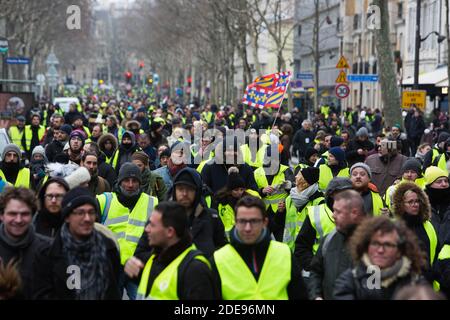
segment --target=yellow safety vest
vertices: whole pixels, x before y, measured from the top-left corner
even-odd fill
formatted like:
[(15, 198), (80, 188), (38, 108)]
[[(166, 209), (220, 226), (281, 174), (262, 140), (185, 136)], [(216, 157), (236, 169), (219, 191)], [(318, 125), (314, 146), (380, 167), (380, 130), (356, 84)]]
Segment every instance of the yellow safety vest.
[[(21, 187), (30, 188), (30, 176), (31, 174), (29, 169), (27, 168), (23, 168), (19, 170), (14, 187)], [(12, 184), (11, 182), (7, 181), (5, 176), (2, 170), (0, 168), (0, 178), (1, 176), (3, 180), (9, 182), (7, 183)]]
[[(30, 150), (31, 145), (32, 135), (31, 125), (27, 125), (26, 127), (25, 125), (25, 132), (24, 130), (25, 135), (26, 151), (30, 152), (33, 150)], [(45, 129), (46, 130), (44, 126), (40, 125), (38, 131), (38, 140), (40, 141), (43, 137), (45, 133)]]
[(335, 223), (332, 217), (332, 212), (325, 203), (317, 206), (308, 207), (308, 215), (312, 226), (316, 231), (316, 238), (315, 242), (313, 246), (313, 251), (314, 255), (317, 252), (321, 239), (332, 231), (335, 227)]
[[(281, 200), (286, 199), (288, 195), (285, 190), (280, 190), (275, 193), (271, 195), (263, 197), (263, 200), (266, 205), (266, 210), (270, 205), (272, 209), (276, 214), (278, 207), (278, 202)], [(259, 189), (265, 188), (269, 185), (267, 178), (265, 174), (264, 168), (260, 167), (254, 171), (254, 176)], [(280, 165), (279, 172), (275, 176), (272, 183), (272, 186), (279, 185), (285, 181), (284, 173), (289, 167), (284, 165)]]
[(437, 234), (431, 222), (429, 221), (425, 221), (423, 225), (429, 240), (430, 247), (429, 258), (430, 266), (432, 266), (433, 265), (437, 247), (438, 237), (437, 239)]
[[(324, 191), (332, 179), (334, 178), (330, 167), (326, 164), (322, 164), (319, 168), (320, 169), (319, 178), (319, 190)], [(346, 178), (350, 177), (349, 168), (347, 167), (345, 168), (340, 170), (338, 174), (336, 175), (339, 177), (346, 177)]]
[(370, 191), (372, 196), (372, 200), (373, 216), (380, 216), (382, 213), (381, 209), (382, 209), (385, 207), (382, 199), (379, 193), (373, 192), (375, 191)]
[(223, 204), (219, 203), (218, 208), (219, 217), (220, 217), (224, 227), (227, 238), (229, 239), (229, 233), (235, 224), (235, 215), (234, 210), (231, 206), (230, 204)]
[[(406, 180), (402, 178), (402, 179), (398, 184), (389, 186), (385, 194), (384, 199), (387, 207), (390, 209), (392, 208), (392, 197), (398, 185), (405, 182), (411, 182), (407, 180)], [(422, 178), (415, 179), (414, 183), (420, 187), (421, 189), (425, 189), (425, 180), (423, 176)]]
[(158, 199), (152, 196), (142, 193), (135, 206), (131, 212), (120, 203), (115, 193), (105, 193), (96, 196), (99, 203), (102, 219), (102, 223), (110, 229), (117, 237), (120, 249), (121, 262), (123, 266), (127, 260), (132, 257), (139, 241), (144, 231), (145, 226), (150, 217), (154, 207), (158, 204)]
[[(449, 173), (447, 169), (447, 162), (445, 158), (445, 154), (440, 154), (438, 157), (437, 163), (437, 167), (438, 167), (444, 171), (448, 174)], [(434, 160), (433, 163), (435, 162)]]
[(255, 157), (255, 161), (252, 161), (252, 154), (250, 148), (248, 144), (245, 144), (240, 147), (242, 153), (243, 159), (244, 162), (254, 168), (258, 168), (263, 166), (264, 162), (265, 153), (268, 146), (269, 145), (265, 144), (259, 148), (257, 152)]
[[(189, 253), (197, 251), (194, 245), (192, 245), (184, 251), (165, 268), (155, 279), (150, 290), (149, 296), (147, 293), (148, 282), (155, 255), (153, 254), (147, 262), (144, 268), (139, 285), (136, 300), (179, 300), (177, 284), (178, 282), (179, 268), (183, 261), (185, 260)], [(210, 265), (208, 261), (204, 256), (197, 254), (194, 258), (206, 264), (210, 269)]]
[(287, 288), (291, 280), (291, 253), (289, 248), (286, 244), (271, 240), (258, 281), (256, 281), (252, 273), (237, 251), (230, 244), (226, 245), (214, 253), (214, 259), (221, 281), (222, 298), (225, 300), (288, 300), (288, 295)]
[(16, 126), (11, 126), (9, 129), (9, 135), (11, 139), (12, 143), (13, 143), (18, 146), (19, 146), (20, 149), (22, 149), (22, 138), (24, 134), (24, 130), (20, 131), (18, 127)]
[(319, 205), (324, 199), (323, 197), (319, 197), (313, 200), (308, 202), (301, 211), (298, 211), (290, 195), (286, 199), (286, 214), (284, 231), (283, 238), (283, 242), (287, 244), (292, 251), (294, 251), (296, 238), (307, 216), (309, 207)]

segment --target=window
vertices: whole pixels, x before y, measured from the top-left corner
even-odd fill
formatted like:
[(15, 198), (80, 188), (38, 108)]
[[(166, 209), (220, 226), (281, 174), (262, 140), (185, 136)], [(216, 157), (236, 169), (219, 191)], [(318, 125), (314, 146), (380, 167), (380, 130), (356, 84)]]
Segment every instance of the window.
[(365, 62), (364, 65), (364, 74), (369, 74), (369, 70), (370, 66), (368, 62)]
[(357, 74), (358, 72), (358, 64), (356, 63), (355, 62), (352, 66), (352, 72), (353, 74)]
[(299, 25), (297, 29), (298, 37), (300, 37), (302, 33), (302, 25)]
[(353, 23), (353, 30), (357, 30), (360, 29), (360, 16), (359, 14), (355, 14), (354, 16)]
[(399, 19), (403, 19), (403, 2), (399, 2), (397, 6), (397, 18)]

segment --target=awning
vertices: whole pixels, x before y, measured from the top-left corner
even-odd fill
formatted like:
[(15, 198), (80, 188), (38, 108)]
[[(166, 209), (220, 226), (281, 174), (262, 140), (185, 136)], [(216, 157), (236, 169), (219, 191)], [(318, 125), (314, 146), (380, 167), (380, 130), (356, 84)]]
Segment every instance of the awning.
[[(448, 84), (448, 80), (447, 65), (436, 70), (419, 75), (418, 84), (421, 85), (438, 85), (436, 84), (441, 83), (446, 80), (447, 80), (447, 86)], [(414, 83), (414, 77), (409, 77), (411, 78), (405, 79), (402, 81), (402, 85), (413, 85)]]
[(449, 83), (448, 79), (446, 79), (442, 81), (435, 84), (437, 85), (434, 86), (439, 87), (448, 87)]

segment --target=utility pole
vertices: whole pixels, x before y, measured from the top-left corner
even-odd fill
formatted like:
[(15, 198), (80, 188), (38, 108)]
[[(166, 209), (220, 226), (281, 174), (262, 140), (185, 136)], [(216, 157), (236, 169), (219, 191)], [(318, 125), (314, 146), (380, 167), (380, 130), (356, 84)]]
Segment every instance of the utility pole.
[(421, 0), (417, 0), (416, 3), (416, 25), (415, 42), (415, 46), (414, 67), (414, 80), (413, 89), (416, 90), (419, 88), (419, 79), (418, 81), (419, 75), (419, 66), (420, 52), (421, 40), (420, 31), (421, 9)]

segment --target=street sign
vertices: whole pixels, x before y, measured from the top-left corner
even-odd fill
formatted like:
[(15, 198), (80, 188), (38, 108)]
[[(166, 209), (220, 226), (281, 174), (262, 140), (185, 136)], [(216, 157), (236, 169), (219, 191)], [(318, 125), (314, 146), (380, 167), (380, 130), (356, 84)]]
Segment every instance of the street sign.
[(45, 82), (46, 78), (44, 74), (38, 74), (36, 77), (37, 82), (35, 83), (39, 86), (41, 86), (45, 85)]
[(347, 98), (350, 92), (349, 86), (345, 84), (338, 84), (335, 88), (335, 92), (337, 97), (341, 99)]
[(9, 64), (28, 64), (30, 63), (30, 59), (29, 58), (19, 57), (10, 57), (6, 59), (6, 63)]
[(347, 79), (347, 75), (346, 75), (345, 71), (341, 70), (335, 82), (338, 84), (343, 83), (348, 83)]
[(0, 37), (0, 53), (5, 53), (7, 52), (9, 48), (9, 44), (7, 39), (3, 37)]
[(53, 51), (54, 50), (52, 50), (47, 57), (46, 61), (44, 62), (48, 65), (58, 65), (59, 63), (59, 61)]
[(309, 73), (297, 73), (296, 75), (296, 79), (301, 80), (313, 80), (313, 74)]
[(347, 77), (348, 81), (351, 82), (378, 82), (379, 76), (375, 74), (360, 75), (352, 74), (348, 74)]
[(408, 91), (403, 91), (402, 96), (402, 107), (405, 109), (409, 109), (413, 107), (418, 107), (421, 111), (425, 111), (426, 105), (426, 91), (424, 90), (406, 90)]
[(158, 85), (160, 79), (158, 74), (156, 73), (154, 73), (153, 76), (153, 81), (155, 85)]
[(341, 57), (339, 61), (336, 66), (337, 69), (349, 69), (350, 67), (347, 60), (344, 56), (341, 56)]

